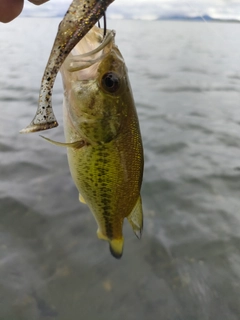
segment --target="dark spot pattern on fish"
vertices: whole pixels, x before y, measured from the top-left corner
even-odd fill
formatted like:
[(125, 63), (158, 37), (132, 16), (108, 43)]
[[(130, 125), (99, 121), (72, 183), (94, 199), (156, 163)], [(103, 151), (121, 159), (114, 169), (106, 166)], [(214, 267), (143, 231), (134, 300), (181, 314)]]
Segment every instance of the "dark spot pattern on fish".
[(88, 104), (89, 109), (95, 109), (96, 98), (98, 98), (96, 96), (92, 96), (90, 101), (89, 106)]
[[(123, 220), (130, 215), (139, 199), (143, 168), (143, 156), (141, 139), (136, 112), (129, 85), (125, 66), (121, 58), (121, 54), (114, 44), (114, 31), (108, 31), (107, 36), (110, 40), (105, 47), (101, 47), (104, 53), (102, 60), (91, 66), (82, 64), (81, 53), (86, 51), (83, 42), (76, 46), (75, 53), (80, 52), (80, 65), (75, 58), (76, 54), (71, 54), (62, 68), (63, 83), (66, 89), (65, 93), (66, 103), (64, 107), (67, 114), (65, 126), (66, 136), (70, 139), (74, 136), (85, 137), (90, 143), (89, 148), (83, 148), (75, 151), (68, 147), (68, 159), (72, 175), (79, 192), (92, 212), (98, 224), (98, 238), (109, 241), (113, 256), (120, 258), (122, 254), (124, 240), (122, 232)], [(107, 74), (119, 75), (120, 86), (117, 92), (110, 93), (103, 89), (101, 83), (102, 76)], [(94, 45), (97, 45), (98, 37), (103, 31), (95, 26), (86, 37), (86, 43), (94, 41)], [(142, 220), (141, 202), (137, 208), (138, 215)], [(129, 220), (136, 235), (137, 226)], [(106, 85), (111, 87), (112, 83), (110, 78)], [(83, 67), (87, 68), (82, 73)], [(93, 68), (96, 74), (92, 73)]]

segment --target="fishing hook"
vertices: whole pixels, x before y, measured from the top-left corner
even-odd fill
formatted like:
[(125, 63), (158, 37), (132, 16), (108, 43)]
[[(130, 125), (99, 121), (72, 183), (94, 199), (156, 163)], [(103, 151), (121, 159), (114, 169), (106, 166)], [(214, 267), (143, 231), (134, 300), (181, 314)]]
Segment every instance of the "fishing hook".
[(104, 25), (104, 31), (103, 36), (105, 39), (107, 29), (107, 25), (106, 14), (106, 10), (103, 15)]
[[(104, 23), (103, 28), (103, 40), (105, 38), (107, 30), (107, 25), (106, 14), (106, 10), (103, 15), (103, 25)], [(100, 20), (98, 20), (98, 27), (101, 28)]]

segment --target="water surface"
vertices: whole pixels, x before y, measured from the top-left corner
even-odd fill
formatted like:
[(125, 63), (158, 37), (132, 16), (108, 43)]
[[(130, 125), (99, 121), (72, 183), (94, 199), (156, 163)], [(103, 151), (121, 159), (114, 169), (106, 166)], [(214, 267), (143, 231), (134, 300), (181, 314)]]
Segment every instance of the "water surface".
[[(0, 319), (9, 320), (126, 319), (151, 320), (238, 320), (240, 316), (240, 124), (239, 100), (240, 72), (239, 55), (240, 45), (239, 24), (176, 22), (109, 21), (109, 27), (117, 31), (116, 41), (126, 60), (133, 89), (140, 122), (145, 152), (145, 169), (142, 193), (145, 217), (142, 241), (136, 239), (127, 223), (124, 227), (125, 239), (124, 255), (120, 261), (115, 260), (110, 254), (106, 243), (98, 240), (96, 236), (96, 224), (87, 207), (78, 202), (77, 191), (70, 177), (65, 149), (50, 145), (36, 134), (20, 135), (19, 130), (28, 125), (35, 113), (42, 75), (60, 19), (42, 19), (20, 18), (10, 24), (1, 26), (0, 35), (0, 215)], [(62, 113), (62, 84), (59, 76), (54, 88), (53, 107), (61, 126), (45, 134), (53, 139), (63, 140)]]

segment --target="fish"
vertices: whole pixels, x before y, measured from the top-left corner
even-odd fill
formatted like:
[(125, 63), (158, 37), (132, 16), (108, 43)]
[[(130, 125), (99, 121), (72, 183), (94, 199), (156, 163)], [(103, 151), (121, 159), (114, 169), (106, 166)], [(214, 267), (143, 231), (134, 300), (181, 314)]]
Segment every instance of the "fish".
[(142, 182), (144, 161), (141, 134), (136, 109), (125, 63), (123, 57), (115, 43), (115, 32), (109, 29), (104, 37), (102, 29), (94, 26), (77, 45), (68, 56), (61, 68), (64, 91), (63, 113), (65, 137), (66, 142), (57, 142), (45, 137), (46, 140), (60, 146), (67, 146), (68, 161), (72, 177), (79, 192), (79, 200), (89, 207), (98, 225), (97, 234), (98, 238), (108, 241), (111, 254), (116, 258), (121, 258), (123, 251), (124, 240), (123, 233), (123, 222), (126, 217), (136, 236), (141, 237), (143, 226), (143, 217), (142, 202), (140, 192)]
[(38, 106), (36, 114), (30, 124), (25, 128), (20, 131), (20, 133), (27, 133), (50, 129), (58, 126), (58, 123), (54, 114), (52, 106), (52, 91), (57, 74), (62, 64), (68, 55), (75, 46), (96, 23), (104, 15), (107, 8), (114, 0), (73, 0), (68, 9), (63, 19), (59, 25), (58, 30), (50, 55), (42, 78)]

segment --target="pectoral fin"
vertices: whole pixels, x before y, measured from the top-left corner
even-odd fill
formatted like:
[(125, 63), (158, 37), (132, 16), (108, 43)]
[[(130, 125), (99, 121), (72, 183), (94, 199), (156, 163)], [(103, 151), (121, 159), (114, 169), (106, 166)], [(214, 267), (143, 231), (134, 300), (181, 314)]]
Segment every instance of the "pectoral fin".
[(86, 202), (82, 195), (80, 193), (79, 196), (79, 201), (82, 203), (86, 204)]
[(64, 147), (68, 147), (78, 149), (83, 148), (81, 147), (85, 146), (85, 141), (82, 140), (70, 143), (68, 143), (58, 142), (40, 135), (40, 137), (41, 137), (47, 141), (55, 145)]
[(141, 197), (140, 195), (135, 206), (131, 213), (127, 218), (136, 236), (140, 239), (141, 237), (143, 226), (143, 219), (142, 204)]

